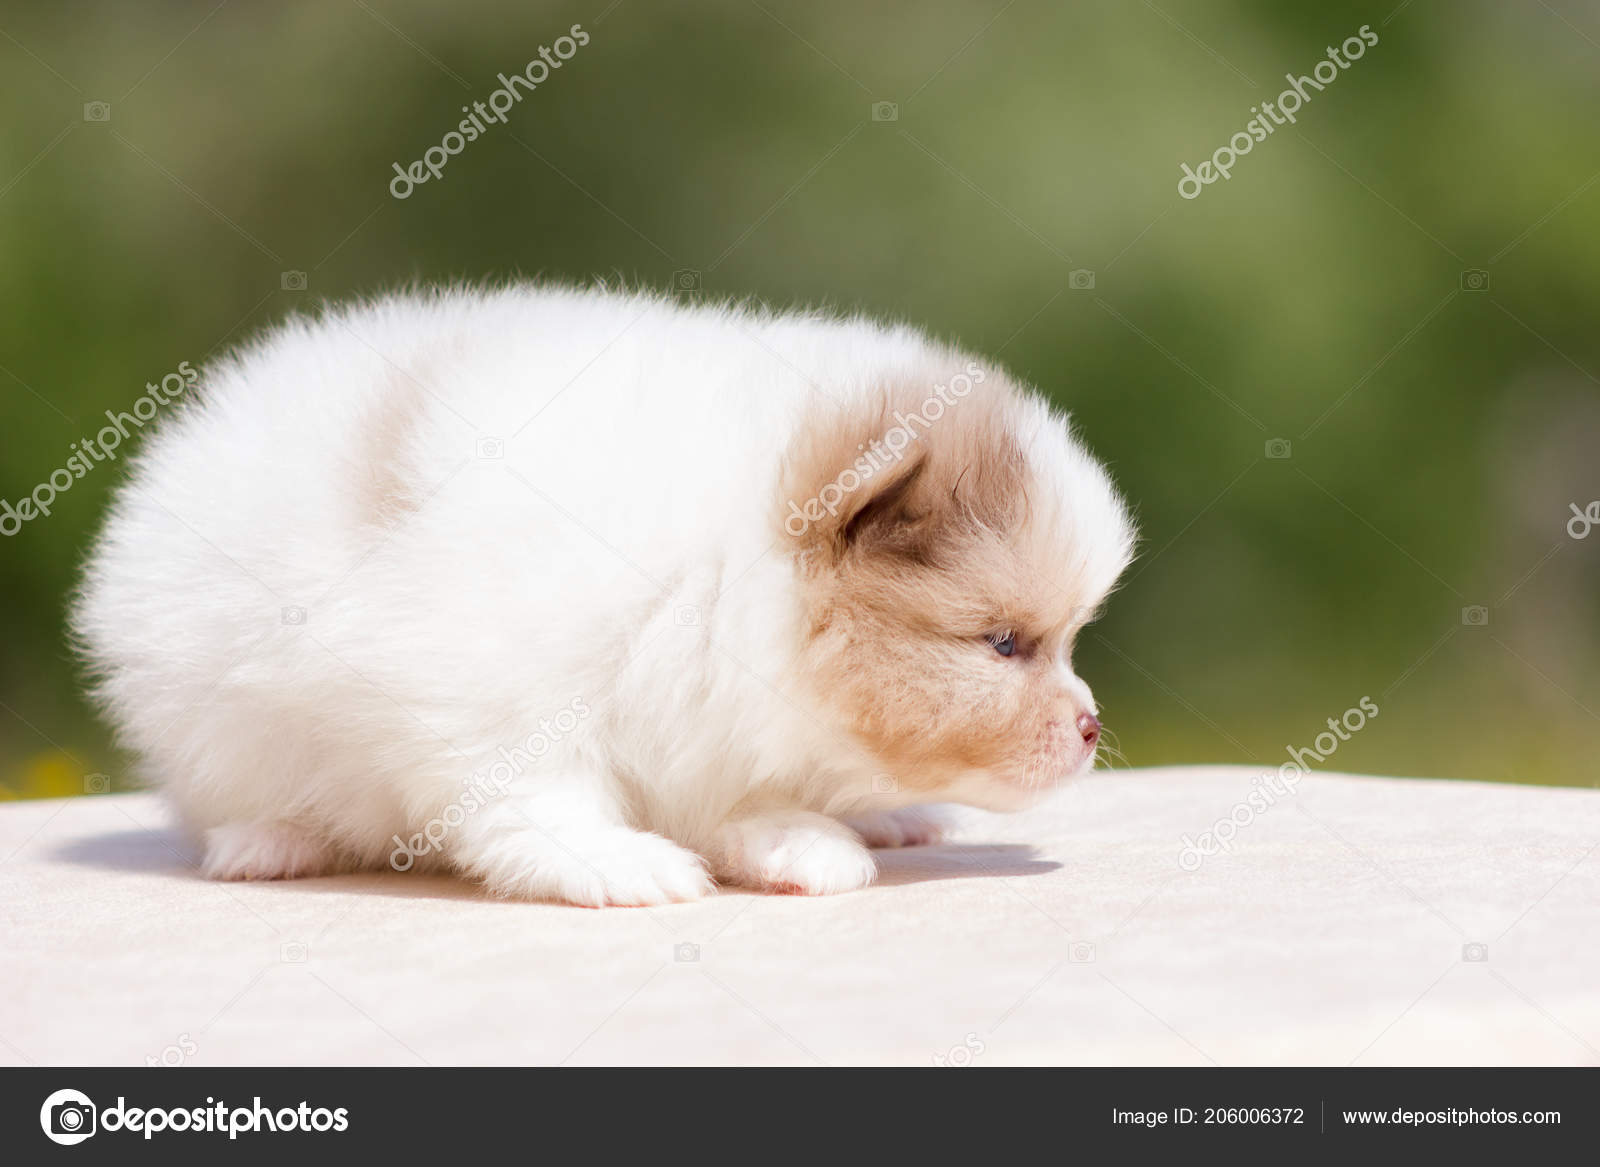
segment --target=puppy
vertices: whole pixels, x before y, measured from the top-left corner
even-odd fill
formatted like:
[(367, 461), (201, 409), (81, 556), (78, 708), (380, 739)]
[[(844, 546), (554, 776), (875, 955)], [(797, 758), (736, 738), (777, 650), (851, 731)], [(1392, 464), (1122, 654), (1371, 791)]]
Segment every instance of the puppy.
[(718, 881), (774, 891), (824, 895), (865, 887), (876, 873), (868, 847), (936, 840), (930, 802), (1015, 810), (1092, 763), (1100, 730), (1092, 695), (1070, 666), (1073, 643), (1130, 560), (1134, 532), (1109, 478), (1047, 405), (994, 366), (902, 326), (734, 306), (692, 306), (651, 295), (521, 286), (406, 294), (291, 321), (213, 367), (138, 453), (94, 547), (74, 607), (74, 630), (107, 716), (204, 846), (203, 871), (218, 879), (287, 878), (366, 868), (457, 871), (499, 895), (594, 905), (651, 905), (702, 897)]

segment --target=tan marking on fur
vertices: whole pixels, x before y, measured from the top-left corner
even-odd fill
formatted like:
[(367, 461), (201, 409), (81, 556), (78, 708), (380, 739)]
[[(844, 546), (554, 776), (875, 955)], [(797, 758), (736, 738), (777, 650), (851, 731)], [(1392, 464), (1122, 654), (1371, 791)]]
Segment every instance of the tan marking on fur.
[[(971, 769), (988, 768), (1021, 785), (1044, 783), (1057, 775), (1044, 772), (1065, 755), (1079, 713), (1057, 670), (1086, 607), (1102, 597), (1084, 594), (1075, 577), (1089, 550), (1075, 545), (1069, 514), (1059, 500), (1046, 498), (1027, 464), (1017, 425), (1021, 412), (1016, 391), (993, 373), (927, 428), (900, 458), (875, 471), (801, 534), (786, 529), (779, 537), (795, 548), (806, 613), (802, 667), (816, 694), (895, 777), (903, 790), (933, 791)], [(927, 400), (932, 381), (886, 387), (869, 407), (850, 412), (821, 409), (788, 459), (782, 519), (792, 516), (791, 499), (805, 506), (903, 415)], [(983, 638), (1010, 629), (1018, 634), (1019, 656), (1002, 659)]]

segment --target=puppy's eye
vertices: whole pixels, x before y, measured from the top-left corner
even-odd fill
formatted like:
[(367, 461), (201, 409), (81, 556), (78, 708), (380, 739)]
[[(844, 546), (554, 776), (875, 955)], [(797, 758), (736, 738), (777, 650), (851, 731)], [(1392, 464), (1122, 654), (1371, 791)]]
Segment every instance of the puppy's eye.
[(1015, 634), (1011, 630), (1006, 632), (993, 634), (987, 637), (988, 642), (1001, 657), (1011, 657), (1016, 649)]

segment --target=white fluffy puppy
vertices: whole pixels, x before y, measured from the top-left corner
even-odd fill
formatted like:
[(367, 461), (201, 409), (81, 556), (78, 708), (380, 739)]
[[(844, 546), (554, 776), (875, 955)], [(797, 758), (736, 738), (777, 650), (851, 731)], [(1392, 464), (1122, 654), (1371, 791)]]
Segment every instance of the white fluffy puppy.
[(204, 843), (204, 871), (219, 879), (284, 878), (366, 867), (451, 868), (504, 895), (625, 906), (696, 898), (716, 880), (778, 891), (827, 894), (866, 886), (876, 870), (866, 846), (932, 841), (938, 833), (916, 805), (943, 801), (1015, 809), (1093, 761), (1099, 728), (1091, 695), (1069, 664), (1074, 638), (1129, 562), (1134, 533), (1108, 477), (1045, 404), (994, 367), (906, 328), (812, 314), (691, 306), (649, 295), (525, 287), (406, 294), (289, 322), (218, 365), (140, 451), (88, 564), (73, 623), (118, 733)]

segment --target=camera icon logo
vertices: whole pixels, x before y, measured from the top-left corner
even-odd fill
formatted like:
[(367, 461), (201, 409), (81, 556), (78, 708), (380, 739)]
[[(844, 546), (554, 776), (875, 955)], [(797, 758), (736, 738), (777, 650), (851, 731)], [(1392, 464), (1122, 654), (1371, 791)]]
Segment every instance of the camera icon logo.
[(1489, 953), (1487, 944), (1474, 942), (1462, 945), (1462, 961), (1469, 963), (1486, 963), (1489, 959)]
[(1462, 272), (1460, 278), (1460, 289), (1464, 291), (1487, 291), (1490, 287), (1490, 274), (1487, 270), (1479, 269), (1469, 269)]
[(1461, 621), (1464, 626), (1475, 627), (1481, 627), (1489, 625), (1489, 608), (1479, 605), (1473, 605), (1462, 608), (1461, 613)]
[(885, 101), (871, 103), (870, 110), (870, 117), (873, 122), (888, 123), (899, 121), (900, 109), (898, 103)]
[(896, 793), (899, 789), (897, 781), (891, 776), (887, 774), (877, 774), (871, 778), (871, 789), (874, 794), (887, 795)]
[(495, 437), (483, 437), (476, 442), (476, 457), (480, 460), (500, 460), (504, 454), (504, 441)]
[(307, 609), (299, 606), (285, 606), (280, 611), (280, 620), (283, 625), (290, 626), (301, 626), (306, 624), (308, 617)]
[(674, 611), (676, 625), (686, 627), (698, 626), (701, 622), (699, 609), (693, 605), (680, 605)]
[(280, 947), (280, 958), (283, 963), (305, 963), (308, 958), (308, 946), (303, 942), (287, 942)]
[(111, 107), (109, 103), (101, 101), (91, 101), (84, 104), (83, 109), (83, 118), (85, 122), (102, 123), (111, 121)]
[(697, 963), (700, 958), (700, 945), (693, 943), (684, 942), (673, 945), (673, 958), (675, 963)]
[(681, 293), (698, 292), (702, 290), (702, 273), (695, 269), (681, 269), (674, 272), (672, 276), (672, 287), (674, 292)]
[(1089, 942), (1075, 942), (1070, 945), (1069, 952), (1069, 961), (1073, 963), (1093, 963), (1096, 958), (1096, 948), (1094, 944)]
[(104, 773), (96, 772), (85, 775), (84, 782), (85, 793), (92, 795), (109, 793), (111, 786), (110, 776)]
[(301, 292), (307, 290), (308, 280), (307, 274), (303, 271), (291, 270), (281, 273), (280, 282), (282, 291), (295, 292)]
[(97, 1127), (97, 1110), (94, 1103), (83, 1093), (69, 1088), (51, 1093), (41, 1106), (40, 1119), (42, 1130), (50, 1140), (61, 1145), (76, 1145), (95, 1134)]
[(1096, 272), (1089, 269), (1076, 269), (1069, 273), (1068, 282), (1069, 288), (1073, 290), (1093, 290), (1096, 286)]
[(1265, 444), (1265, 457), (1269, 459), (1280, 460), (1290, 459), (1292, 448), (1290, 440), (1281, 438), (1268, 439)]

